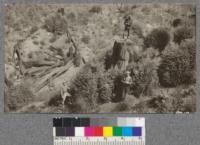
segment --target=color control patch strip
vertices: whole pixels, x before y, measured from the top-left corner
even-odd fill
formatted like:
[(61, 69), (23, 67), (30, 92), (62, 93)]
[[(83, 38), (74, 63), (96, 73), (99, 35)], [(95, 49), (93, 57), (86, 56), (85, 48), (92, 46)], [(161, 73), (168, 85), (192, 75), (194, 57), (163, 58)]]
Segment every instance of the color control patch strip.
[(142, 136), (142, 127), (128, 127), (108, 126), (101, 127), (97, 126), (99, 127), (56, 127), (54, 133), (55, 131), (55, 135), (59, 137), (64, 136), (72, 136), (79, 137), (86, 136), (84, 137), (101, 136), (105, 137), (120, 136), (124, 136), (128, 137), (137, 136)]
[(57, 145), (63, 145), (71, 143), (73, 143), (76, 145), (81, 145), (80, 142), (85, 142), (86, 145), (94, 145), (89, 143), (93, 142), (98, 145), (98, 144), (102, 143), (103, 145), (109, 143), (112, 145), (112, 143), (117, 142), (122, 142), (127, 144), (127, 145), (131, 144), (136, 143), (139, 145), (144, 145), (145, 141), (145, 119), (143, 118), (127, 117), (121, 117), (117, 118), (54, 118), (53, 121), (53, 128), (54, 144)]

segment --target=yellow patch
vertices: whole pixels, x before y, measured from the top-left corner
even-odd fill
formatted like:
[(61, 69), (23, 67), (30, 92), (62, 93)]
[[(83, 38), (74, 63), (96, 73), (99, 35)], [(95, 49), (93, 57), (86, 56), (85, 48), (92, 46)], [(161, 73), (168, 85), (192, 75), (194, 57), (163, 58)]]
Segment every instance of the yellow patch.
[(103, 127), (103, 136), (108, 137), (109, 136), (113, 136), (113, 131), (112, 127)]

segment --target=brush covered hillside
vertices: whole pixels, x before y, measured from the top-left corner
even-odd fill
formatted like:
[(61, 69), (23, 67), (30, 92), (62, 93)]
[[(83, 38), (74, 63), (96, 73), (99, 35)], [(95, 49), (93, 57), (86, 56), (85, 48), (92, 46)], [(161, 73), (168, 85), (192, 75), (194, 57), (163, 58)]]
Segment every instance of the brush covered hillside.
[[(44, 5), (45, 4), (31, 5), (13, 5), (6, 5), (5, 34), (5, 112), (12, 112), (41, 113), (165, 113), (188, 112), (195, 112), (196, 108), (196, 64), (195, 60), (196, 52), (195, 26), (196, 14), (194, 5), (142, 4), (135, 5), (131, 4), (109, 4), (105, 5), (95, 4), (90, 4), (86, 5), (80, 4)], [(131, 71), (131, 75), (133, 82), (130, 86), (125, 98), (121, 100), (120, 90), (123, 86), (119, 83), (126, 70)], [(129, 57), (124, 69), (119, 69), (116, 65), (119, 61), (124, 62), (114, 54), (119, 47), (126, 47)], [(129, 37), (126, 37), (124, 22), (127, 16), (131, 18), (131, 23)]]

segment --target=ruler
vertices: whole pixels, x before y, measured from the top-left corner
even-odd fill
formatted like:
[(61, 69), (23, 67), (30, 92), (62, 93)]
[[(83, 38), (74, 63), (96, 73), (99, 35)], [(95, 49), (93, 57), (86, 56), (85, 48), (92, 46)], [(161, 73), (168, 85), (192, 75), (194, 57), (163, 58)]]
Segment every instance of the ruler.
[(145, 119), (143, 118), (129, 117), (121, 117), (119, 118), (54, 118), (53, 121), (53, 137), (54, 145), (145, 145)]

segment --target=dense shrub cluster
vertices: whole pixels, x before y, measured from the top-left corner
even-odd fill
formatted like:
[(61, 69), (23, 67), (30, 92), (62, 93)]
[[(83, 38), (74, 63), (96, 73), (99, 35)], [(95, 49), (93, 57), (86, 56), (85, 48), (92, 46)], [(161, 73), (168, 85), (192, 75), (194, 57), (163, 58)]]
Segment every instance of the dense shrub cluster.
[(151, 99), (148, 103), (148, 106), (152, 108), (156, 108), (156, 113), (167, 113), (171, 112), (170, 107), (167, 102), (169, 102), (167, 98), (162, 94), (158, 95), (157, 95)]
[(151, 96), (152, 94), (152, 90), (158, 86), (157, 68), (159, 64), (159, 60), (155, 60), (148, 58), (147, 58), (143, 60), (139, 66), (138, 64), (138, 68), (135, 68), (133, 67), (132, 71), (135, 73), (133, 77), (133, 81), (134, 81), (133, 85), (131, 87), (131, 93), (136, 97), (141, 97), (139, 96), (144, 95)]
[(169, 34), (167, 29), (163, 28), (158, 28), (153, 30), (152, 29), (151, 33), (146, 36), (144, 40), (144, 45), (146, 48), (150, 47), (154, 47), (154, 48), (159, 50), (161, 52), (163, 51), (169, 42), (170, 40), (170, 34)]
[(189, 55), (188, 57), (189, 57), (191, 69), (195, 69), (196, 65), (196, 44), (194, 40), (189, 40), (189, 39), (181, 43), (180, 48), (181, 50), (185, 52), (185, 53)]
[(109, 75), (109, 73), (103, 71), (105, 70), (99, 66), (91, 66), (89, 63), (84, 69), (77, 77), (73, 82), (71, 86), (70, 87), (69, 92), (72, 96), (73, 100), (73, 106), (68, 106), (70, 107), (74, 107), (74, 106), (84, 109), (82, 104), (77, 104), (77, 101), (81, 98), (85, 105), (86, 112), (91, 112), (91, 110), (94, 110), (97, 105), (111, 101), (112, 97), (113, 89), (113, 80), (112, 76)]
[(190, 84), (195, 82), (195, 42), (193, 41), (189, 41), (182, 43), (181, 46), (176, 46), (179, 48), (174, 48), (174, 47), (170, 49), (163, 54), (161, 64), (159, 67), (158, 71), (159, 81), (162, 86), (167, 87), (173, 87), (177, 86), (181, 84)]
[[(95, 79), (91, 69), (89, 69), (84, 71), (73, 81), (73, 83), (70, 87), (69, 93), (73, 96), (72, 97), (73, 101), (72, 99), (73, 104), (71, 105), (76, 105), (74, 106), (81, 108), (80, 110), (89, 111), (93, 110), (96, 105), (97, 99), (97, 83)], [(86, 104), (87, 108), (86, 108), (81, 104), (80, 104), (77, 102), (81, 99), (82, 99), (82, 103)], [(89, 109), (90, 110), (85, 110), (85, 109)], [(73, 106), (69, 106), (71, 107)]]

